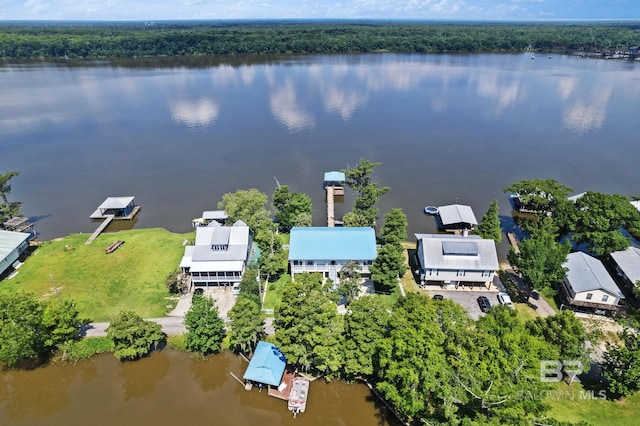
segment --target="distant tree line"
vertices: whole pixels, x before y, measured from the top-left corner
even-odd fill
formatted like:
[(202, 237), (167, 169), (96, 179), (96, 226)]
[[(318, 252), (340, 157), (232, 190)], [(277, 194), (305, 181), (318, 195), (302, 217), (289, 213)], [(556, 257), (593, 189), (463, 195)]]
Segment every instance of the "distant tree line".
[(419, 22), (405, 23), (362, 21), (344, 22), (216, 22), (105, 23), (0, 23), (0, 57), (20, 59), (51, 58), (90, 58), (205, 55), (358, 53), (373, 52), (424, 53), (517, 52), (530, 48), (545, 51), (582, 51), (623, 50), (640, 43), (640, 25), (632, 23), (452, 23)]

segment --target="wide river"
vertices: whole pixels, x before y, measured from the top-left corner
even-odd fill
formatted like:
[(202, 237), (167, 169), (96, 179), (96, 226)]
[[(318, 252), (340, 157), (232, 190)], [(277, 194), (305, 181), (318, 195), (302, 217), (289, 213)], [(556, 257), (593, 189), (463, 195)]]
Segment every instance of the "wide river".
[[(92, 232), (96, 226), (88, 217), (106, 197), (134, 195), (142, 210), (135, 227), (163, 227), (176, 232), (189, 232), (192, 219), (215, 207), (223, 193), (255, 187), (271, 196), (277, 181), (313, 197), (315, 225), (327, 225), (322, 181), (324, 172), (352, 166), (362, 157), (382, 162), (373, 179), (392, 188), (380, 201), (381, 214), (396, 206), (403, 208), (409, 219), (409, 233), (433, 231), (433, 221), (425, 218), (421, 210), (425, 205), (468, 204), (480, 220), (492, 199), (498, 199), (503, 215), (508, 216), (508, 199), (501, 190), (517, 180), (533, 178), (553, 178), (581, 192), (587, 190), (640, 196), (640, 127), (640, 63), (563, 56), (501, 55), (408, 55), (380, 54), (231, 59), (191, 58), (91, 62), (0, 64), (0, 171), (17, 170), (22, 173), (12, 181), (11, 200), (24, 202), (22, 213), (36, 220), (36, 229), (44, 240), (79, 232)], [(337, 214), (347, 212), (354, 197), (349, 191)]]
[[(409, 233), (434, 231), (434, 224), (421, 213), (424, 205), (470, 204), (479, 220), (493, 199), (498, 199), (506, 227), (511, 216), (503, 188), (520, 179), (553, 178), (581, 192), (587, 190), (640, 196), (640, 126), (640, 64), (563, 56), (499, 55), (405, 55), (381, 54), (227, 59), (191, 58), (88, 62), (0, 64), (0, 172), (18, 170), (9, 199), (23, 202), (22, 213), (33, 219), (42, 240), (95, 229), (88, 217), (106, 197), (134, 195), (142, 210), (134, 227), (163, 227), (176, 232), (189, 232), (192, 219), (215, 207), (223, 193), (254, 187), (271, 195), (278, 181), (313, 197), (315, 225), (327, 224), (322, 183), (323, 172), (352, 166), (362, 157), (383, 163), (374, 173), (375, 180), (392, 188), (378, 203), (382, 213), (401, 206), (409, 218)], [(163, 352), (136, 363), (119, 363), (109, 354), (71, 366), (54, 365), (32, 371), (0, 372), (0, 424), (49, 425), (90, 424), (294, 424), (284, 403), (262, 393), (245, 391), (228, 373), (243, 374), (243, 361), (226, 353), (201, 362), (178, 352)], [(308, 411), (294, 420), (297, 425), (389, 424), (390, 420), (364, 385), (328, 384), (313, 382)], [(347, 191), (345, 204), (337, 207), (340, 215), (349, 209), (354, 196)]]

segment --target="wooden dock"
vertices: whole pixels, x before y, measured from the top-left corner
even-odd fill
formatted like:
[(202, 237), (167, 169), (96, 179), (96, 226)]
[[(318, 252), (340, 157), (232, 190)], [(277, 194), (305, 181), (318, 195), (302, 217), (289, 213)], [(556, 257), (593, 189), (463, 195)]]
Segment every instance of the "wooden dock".
[(507, 237), (509, 241), (509, 242), (514, 249), (514, 252), (517, 254), (521, 253), (519, 251), (518, 242), (516, 237), (514, 233), (509, 232), (508, 234), (507, 232)]
[(344, 188), (341, 186), (334, 186), (330, 185), (325, 187), (326, 192), (327, 210), (327, 219), (328, 227), (342, 226), (342, 221), (336, 220), (335, 217), (335, 196), (344, 196)]
[(326, 186), (327, 209), (327, 213), (328, 227), (335, 227), (335, 216), (334, 193), (334, 186)]
[(106, 228), (114, 219), (116, 217), (113, 215), (107, 215), (104, 220), (100, 225), (89, 238), (85, 243), (87, 245), (91, 244)]

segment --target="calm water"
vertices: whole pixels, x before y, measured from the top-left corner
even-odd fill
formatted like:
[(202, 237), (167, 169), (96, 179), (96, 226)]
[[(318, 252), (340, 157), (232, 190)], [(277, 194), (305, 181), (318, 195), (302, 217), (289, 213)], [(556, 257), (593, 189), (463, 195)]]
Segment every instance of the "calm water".
[[(36, 228), (45, 240), (72, 233), (94, 231), (89, 216), (106, 196), (134, 195), (143, 208), (135, 227), (164, 227), (177, 232), (189, 232), (191, 219), (214, 207), (224, 193), (254, 187), (271, 195), (278, 181), (313, 197), (315, 225), (326, 223), (322, 173), (355, 164), (361, 156), (384, 164), (375, 171), (375, 180), (392, 188), (379, 202), (383, 213), (398, 205), (409, 215), (410, 233), (433, 231), (433, 222), (422, 214), (423, 206), (458, 202), (471, 205), (479, 219), (493, 198), (498, 198), (503, 215), (508, 216), (507, 198), (500, 190), (517, 180), (539, 177), (556, 179), (576, 189), (640, 196), (638, 117), (640, 113), (640, 65), (560, 56), (531, 58), (527, 55), (388, 55), (323, 56), (213, 62), (210, 58), (62, 64), (0, 64), (0, 171), (19, 170), (22, 174), (13, 180), (12, 200), (24, 201), (23, 213), (36, 219)], [(0, 424), (36, 425), (101, 424), (294, 424), (283, 403), (256, 392), (246, 393), (228, 372), (243, 373), (242, 361), (227, 354), (198, 362), (183, 354), (164, 352), (137, 363), (119, 363), (110, 355), (71, 366), (50, 366), (35, 371), (0, 372)], [(308, 412), (294, 421), (298, 425), (389, 424), (366, 387), (314, 382)], [(340, 210), (347, 211), (353, 198), (349, 192)]]
[[(188, 232), (191, 219), (214, 207), (224, 193), (253, 186), (271, 195), (278, 181), (313, 197), (315, 225), (326, 224), (322, 173), (355, 164), (361, 156), (384, 164), (374, 174), (376, 180), (393, 188), (380, 201), (382, 213), (397, 205), (409, 215), (410, 233), (429, 231), (434, 225), (423, 216), (421, 207), (458, 202), (472, 206), (479, 220), (493, 198), (498, 198), (503, 213), (508, 215), (507, 198), (500, 190), (517, 180), (537, 177), (554, 178), (580, 191), (590, 190), (640, 196), (638, 118), (640, 111), (640, 64), (559, 56), (531, 59), (531, 55), (384, 55), (290, 57), (230, 62), (194, 59), (54, 64), (0, 65), (0, 171), (15, 169), (22, 173), (13, 182), (12, 199), (24, 201), (23, 213), (37, 219), (37, 229), (44, 240), (96, 228), (87, 216), (108, 196), (134, 195), (143, 208), (135, 227), (164, 227), (177, 232)], [(353, 196), (348, 193), (341, 213), (349, 209)]]
[(255, 389), (249, 393), (231, 376), (230, 372), (241, 378), (247, 363), (228, 352), (204, 360), (191, 358), (189, 354), (170, 351), (163, 351), (141, 361), (121, 363), (112, 355), (104, 355), (72, 365), (52, 365), (32, 371), (12, 371), (0, 373), (0, 424), (33, 426), (104, 425), (294, 425), (298, 426), (331, 425), (399, 425), (366, 386), (316, 381), (311, 384), (306, 412), (294, 419), (288, 410), (286, 401), (273, 398)]

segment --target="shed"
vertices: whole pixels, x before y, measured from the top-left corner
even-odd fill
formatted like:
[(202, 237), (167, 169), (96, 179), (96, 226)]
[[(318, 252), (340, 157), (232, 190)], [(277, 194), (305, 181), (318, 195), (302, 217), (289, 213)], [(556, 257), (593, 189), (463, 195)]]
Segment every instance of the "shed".
[(279, 386), (286, 366), (286, 358), (278, 348), (271, 343), (259, 341), (255, 351), (243, 376), (244, 379), (250, 381), (277, 387)]
[(19, 259), (21, 254), (27, 249), (29, 243), (30, 233), (7, 231), (0, 230), (0, 276), (15, 263)]

